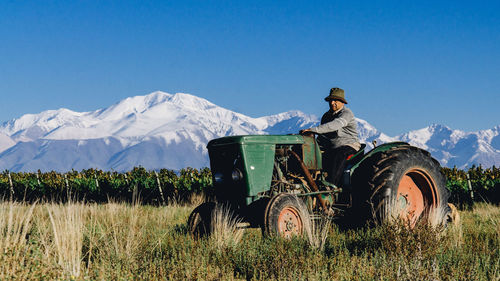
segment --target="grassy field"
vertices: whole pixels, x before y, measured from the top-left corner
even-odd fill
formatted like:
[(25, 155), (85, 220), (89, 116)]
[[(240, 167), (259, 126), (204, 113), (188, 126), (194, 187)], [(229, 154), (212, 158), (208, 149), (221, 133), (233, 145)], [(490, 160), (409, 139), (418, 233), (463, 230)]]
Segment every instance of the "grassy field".
[(471, 210), (461, 211), (461, 223), (443, 230), (422, 224), (411, 231), (398, 224), (352, 230), (340, 230), (334, 225), (328, 223), (312, 226), (308, 234), (290, 241), (276, 238), (263, 238), (259, 229), (235, 231), (225, 221), (225, 215), (221, 213), (215, 235), (210, 238), (194, 239), (186, 233), (186, 220), (194, 206), (182, 206), (174, 204), (165, 207), (135, 206), (114, 203), (99, 205), (73, 203), (62, 205), (44, 203), (32, 205), (5, 202), (0, 204), (0, 280), (34, 280), (38, 279), (85, 280), (265, 280), (500, 280), (500, 207), (486, 204), (477, 204)]

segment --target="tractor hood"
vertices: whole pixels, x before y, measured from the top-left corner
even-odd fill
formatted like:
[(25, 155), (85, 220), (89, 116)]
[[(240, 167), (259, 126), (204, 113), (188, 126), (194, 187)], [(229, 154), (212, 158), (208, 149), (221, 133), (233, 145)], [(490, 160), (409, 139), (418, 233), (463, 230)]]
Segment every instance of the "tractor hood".
[(231, 144), (304, 144), (305, 142), (304, 137), (300, 135), (244, 135), (242, 136), (232, 136), (224, 137), (212, 140), (208, 143), (207, 148), (214, 146), (226, 145)]

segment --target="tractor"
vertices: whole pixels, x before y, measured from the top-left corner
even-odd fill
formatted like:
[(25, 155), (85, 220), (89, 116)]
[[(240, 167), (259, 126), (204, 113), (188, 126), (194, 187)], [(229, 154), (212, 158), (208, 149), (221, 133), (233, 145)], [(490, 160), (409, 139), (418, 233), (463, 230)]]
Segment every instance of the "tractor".
[(327, 181), (327, 173), (323, 170), (322, 151), (315, 136), (295, 135), (246, 135), (224, 137), (212, 140), (207, 144), (213, 181), (214, 200), (203, 203), (194, 209), (188, 220), (188, 230), (195, 235), (210, 235), (212, 228), (212, 217), (217, 205), (227, 206), (233, 215), (238, 218), (240, 227), (262, 228), (263, 234), (289, 237), (303, 234), (307, 223), (324, 218), (336, 220), (352, 225), (369, 222), (380, 223), (396, 217), (405, 220), (411, 226), (422, 220), (427, 220), (431, 213), (444, 223), (449, 212), (447, 203), (449, 195), (445, 185), (445, 179), (440, 170), (440, 164), (426, 151), (403, 142), (392, 142), (377, 146), (365, 153), (366, 144), (356, 153), (349, 156), (342, 176), (341, 183), (337, 185)]

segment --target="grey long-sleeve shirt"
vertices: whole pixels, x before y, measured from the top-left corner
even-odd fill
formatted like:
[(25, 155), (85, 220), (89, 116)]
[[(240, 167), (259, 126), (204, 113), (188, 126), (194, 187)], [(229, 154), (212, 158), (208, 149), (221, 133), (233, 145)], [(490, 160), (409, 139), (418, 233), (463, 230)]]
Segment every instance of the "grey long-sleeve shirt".
[(311, 131), (324, 135), (329, 142), (325, 140), (325, 138), (320, 137), (318, 140), (322, 146), (332, 148), (348, 145), (359, 151), (360, 145), (358, 138), (357, 126), (354, 115), (350, 109), (344, 106), (343, 108), (335, 112), (329, 110), (321, 117), (321, 125), (311, 128)]

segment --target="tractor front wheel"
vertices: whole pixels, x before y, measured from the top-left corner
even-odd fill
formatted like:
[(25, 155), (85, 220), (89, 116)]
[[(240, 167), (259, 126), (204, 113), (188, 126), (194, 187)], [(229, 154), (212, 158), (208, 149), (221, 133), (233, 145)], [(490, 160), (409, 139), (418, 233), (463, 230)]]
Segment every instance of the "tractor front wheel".
[(303, 234), (307, 226), (310, 222), (309, 214), (303, 201), (294, 195), (286, 193), (281, 193), (271, 199), (266, 208), (264, 218), (263, 233), (268, 236), (277, 235), (288, 239), (294, 236), (299, 236)]
[(212, 232), (212, 218), (216, 205), (214, 202), (205, 202), (200, 205), (193, 210), (188, 219), (188, 229), (189, 233), (196, 237), (209, 236)]

